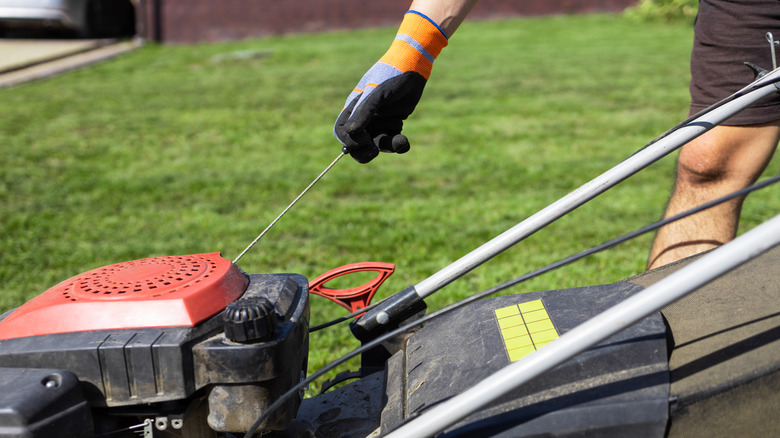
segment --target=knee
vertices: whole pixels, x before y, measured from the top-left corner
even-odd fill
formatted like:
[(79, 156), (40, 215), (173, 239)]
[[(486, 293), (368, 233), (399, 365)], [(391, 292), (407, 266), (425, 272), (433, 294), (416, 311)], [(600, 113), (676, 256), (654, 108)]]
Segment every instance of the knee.
[(724, 158), (712, 153), (705, 147), (700, 144), (698, 145), (691, 145), (682, 149), (679, 156), (677, 166), (677, 178), (678, 184), (693, 185), (706, 185), (722, 181), (728, 178), (729, 172)]
[(692, 186), (703, 186), (724, 185), (734, 187), (743, 187), (752, 183), (759, 177), (772, 157), (780, 135), (780, 125), (762, 126), (749, 127), (737, 126), (719, 126), (688, 143), (680, 151), (677, 168), (677, 183)]

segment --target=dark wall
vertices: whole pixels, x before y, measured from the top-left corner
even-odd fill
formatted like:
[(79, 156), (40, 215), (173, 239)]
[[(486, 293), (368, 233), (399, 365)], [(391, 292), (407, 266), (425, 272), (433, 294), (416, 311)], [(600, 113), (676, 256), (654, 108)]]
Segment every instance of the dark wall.
[[(145, 38), (172, 44), (183, 44), (231, 40), (278, 34), (312, 32), (398, 24), (411, 1), (407, 0), (235, 0), (140, 0), (139, 6), (142, 25), (138, 32)], [(634, 4), (638, 0), (481, 0), (470, 14), (469, 19), (595, 12), (618, 12)]]

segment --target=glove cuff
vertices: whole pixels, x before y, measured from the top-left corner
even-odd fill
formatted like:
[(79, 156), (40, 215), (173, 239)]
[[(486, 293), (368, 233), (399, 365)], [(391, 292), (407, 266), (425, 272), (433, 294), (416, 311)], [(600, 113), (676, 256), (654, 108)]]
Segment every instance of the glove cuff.
[(414, 71), (420, 74), (427, 80), (431, 73), (433, 61), (448, 43), (447, 37), (437, 24), (424, 15), (411, 9), (405, 15), (394, 41), (389, 49), (379, 62), (388, 64), (402, 72)]

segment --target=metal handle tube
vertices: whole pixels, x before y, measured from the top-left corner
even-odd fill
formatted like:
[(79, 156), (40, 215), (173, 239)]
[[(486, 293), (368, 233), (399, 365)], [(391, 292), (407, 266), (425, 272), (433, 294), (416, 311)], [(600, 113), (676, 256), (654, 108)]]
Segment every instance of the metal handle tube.
[(386, 438), (404, 438), (433, 436), (543, 373), (557, 366), (716, 278), (780, 243), (780, 214), (768, 221), (676, 272), (571, 330), (541, 349), (502, 369), (468, 390), (438, 405), (387, 435)]
[(759, 100), (777, 91), (774, 86), (762, 86), (780, 78), (779, 68), (744, 89), (759, 88), (710, 111), (630, 157), (606, 172), (496, 237), (414, 286), (421, 298), (425, 298), (490, 259), (604, 192), (730, 117)]

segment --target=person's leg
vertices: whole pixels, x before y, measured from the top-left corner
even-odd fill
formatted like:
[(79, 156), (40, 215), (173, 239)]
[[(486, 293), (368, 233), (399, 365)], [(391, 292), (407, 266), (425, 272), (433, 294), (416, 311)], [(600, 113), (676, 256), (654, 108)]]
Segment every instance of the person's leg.
[[(669, 217), (743, 188), (755, 182), (769, 163), (780, 139), (780, 120), (768, 124), (749, 126), (719, 126), (682, 147), (678, 158), (676, 182), (664, 216)], [(653, 243), (648, 262), (648, 269), (652, 269), (721, 245), (735, 237), (743, 200), (741, 197), (668, 225), (659, 230)]]

